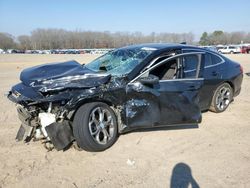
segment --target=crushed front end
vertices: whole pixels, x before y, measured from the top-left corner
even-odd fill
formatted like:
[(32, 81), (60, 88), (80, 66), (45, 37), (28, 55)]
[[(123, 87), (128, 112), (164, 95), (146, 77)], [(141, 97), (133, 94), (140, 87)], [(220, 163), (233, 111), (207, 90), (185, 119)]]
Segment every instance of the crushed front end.
[(22, 141), (28, 142), (33, 139), (34, 141), (41, 140), (44, 144), (46, 148), (50, 150), (54, 148), (61, 150), (68, 147), (72, 143), (74, 139), (72, 132), (71, 122), (69, 117), (66, 116), (66, 111), (64, 107), (66, 100), (57, 101), (53, 101), (49, 100), (47, 102), (43, 101), (44, 97), (38, 93), (35, 97), (33, 94), (33, 99), (29, 98), (32, 93), (35, 93), (32, 88), (21, 87), (27, 89), (21, 91), (19, 90), (22, 84), (18, 84), (12, 88), (12, 89), (9, 93), (8, 98), (17, 104), (17, 108), (18, 116), (21, 122), (21, 125), (17, 134), (16, 139), (18, 141), (24, 140)]
[(41, 140), (44, 144), (46, 148), (50, 150), (54, 148), (58, 150), (66, 149), (74, 140), (72, 128), (72, 118), (76, 108), (75, 103), (72, 102), (95, 95), (95, 89), (99, 86), (109, 81), (110, 79), (110, 75), (99, 75), (91, 72), (75, 61), (60, 63), (43, 65), (26, 69), (22, 71), (20, 77), (21, 83), (14, 85), (8, 95), (8, 99), (15, 103), (17, 107), (18, 116), (21, 122), (21, 124), (15, 140), (19, 141), (23, 140), (25, 142)]

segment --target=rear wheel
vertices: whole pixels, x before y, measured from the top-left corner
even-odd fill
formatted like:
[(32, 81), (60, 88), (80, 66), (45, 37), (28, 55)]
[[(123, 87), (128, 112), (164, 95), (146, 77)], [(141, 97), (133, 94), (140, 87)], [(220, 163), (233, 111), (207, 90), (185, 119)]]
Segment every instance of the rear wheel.
[(79, 108), (75, 115), (73, 123), (73, 131), (76, 141), (80, 148), (89, 151), (102, 151), (108, 148), (113, 145), (117, 138), (118, 134), (117, 127), (117, 123), (115, 114), (111, 108), (107, 104), (99, 102), (95, 102), (93, 103), (89, 103), (84, 105)]
[(232, 100), (233, 96), (233, 91), (231, 87), (228, 83), (223, 83), (215, 90), (211, 105), (209, 110), (213, 111), (214, 112), (219, 113), (225, 111), (226, 109), (229, 105)]

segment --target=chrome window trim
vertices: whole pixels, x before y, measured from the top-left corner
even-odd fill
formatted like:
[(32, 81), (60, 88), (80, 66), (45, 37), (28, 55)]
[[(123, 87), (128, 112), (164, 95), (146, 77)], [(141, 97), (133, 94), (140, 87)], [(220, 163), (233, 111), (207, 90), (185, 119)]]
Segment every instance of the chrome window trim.
[[(176, 58), (188, 55), (200, 55), (205, 53), (203, 52), (192, 52), (188, 53), (183, 53), (172, 56), (161, 61), (148, 69), (147, 69), (143, 72), (139, 74), (139, 75), (129, 82), (129, 83), (133, 83), (134, 82), (139, 78), (153, 69), (161, 65), (162, 64), (166, 63), (166, 62)], [(185, 79), (180, 79), (183, 80), (188, 80), (189, 78)], [(175, 80), (180, 80), (178, 79), (172, 79)]]
[[(149, 65), (144, 68), (143, 71), (139, 72), (141, 73), (150, 68), (158, 59), (169, 56), (171, 57), (175, 55), (177, 55), (175, 53), (171, 53), (171, 54), (168, 54), (160, 56), (152, 60), (149, 64)], [(172, 56), (170, 55), (172, 54)]]

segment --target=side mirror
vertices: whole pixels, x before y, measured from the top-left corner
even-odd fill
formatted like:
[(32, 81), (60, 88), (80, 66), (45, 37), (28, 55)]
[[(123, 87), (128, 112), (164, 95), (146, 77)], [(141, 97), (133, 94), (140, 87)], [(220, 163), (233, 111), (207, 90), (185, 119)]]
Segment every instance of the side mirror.
[(138, 81), (143, 84), (146, 85), (153, 85), (159, 83), (159, 77), (158, 77), (154, 75), (151, 75), (151, 74), (147, 77), (143, 77), (139, 78), (139, 80)]

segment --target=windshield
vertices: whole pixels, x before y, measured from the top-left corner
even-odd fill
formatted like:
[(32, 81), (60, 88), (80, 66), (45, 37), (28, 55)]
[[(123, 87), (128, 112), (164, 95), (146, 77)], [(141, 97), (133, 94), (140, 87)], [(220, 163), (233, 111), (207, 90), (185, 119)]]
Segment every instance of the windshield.
[(118, 76), (121, 75), (125, 75), (129, 73), (139, 64), (155, 50), (154, 48), (135, 48), (129, 49), (123, 48), (125, 49), (120, 49), (109, 52), (86, 65), (85, 66), (89, 69), (96, 72), (105, 72), (109, 74)]

